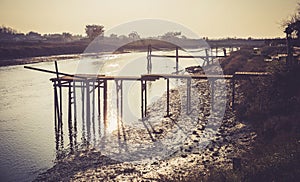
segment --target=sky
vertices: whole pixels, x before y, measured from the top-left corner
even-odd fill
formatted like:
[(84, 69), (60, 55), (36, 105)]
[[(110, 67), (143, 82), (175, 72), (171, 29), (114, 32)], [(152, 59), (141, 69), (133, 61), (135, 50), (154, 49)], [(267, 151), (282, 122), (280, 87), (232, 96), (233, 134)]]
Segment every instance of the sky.
[[(287, 19), (296, 12), (297, 4), (300, 0), (0, 0), (0, 25), (8, 26), (24, 33), (31, 31), (35, 31), (43, 34), (48, 33), (56, 33), (69, 32), (73, 34), (85, 34), (84, 29), (86, 24), (96, 24), (103, 25), (106, 31), (123, 23), (143, 19), (160, 19), (170, 21), (181, 25), (196, 33), (199, 37), (220, 38), (234, 37), (243, 38), (251, 37), (256, 38), (261, 38), (284, 37), (282, 22)], [(169, 31), (181, 31), (175, 29)]]

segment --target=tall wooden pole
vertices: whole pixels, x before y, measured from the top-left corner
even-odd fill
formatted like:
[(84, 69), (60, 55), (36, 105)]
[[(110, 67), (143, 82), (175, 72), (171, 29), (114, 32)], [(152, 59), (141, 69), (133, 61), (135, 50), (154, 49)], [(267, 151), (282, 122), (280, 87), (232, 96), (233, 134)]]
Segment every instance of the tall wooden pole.
[(178, 47), (176, 47), (176, 74), (180, 73), (179, 72), (179, 58)]

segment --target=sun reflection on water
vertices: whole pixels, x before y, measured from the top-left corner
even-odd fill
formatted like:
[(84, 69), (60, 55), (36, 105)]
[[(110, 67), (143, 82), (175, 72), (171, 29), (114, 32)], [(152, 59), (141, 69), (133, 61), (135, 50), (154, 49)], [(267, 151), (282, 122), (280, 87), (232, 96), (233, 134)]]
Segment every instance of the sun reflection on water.
[(118, 126), (117, 117), (114, 113), (113, 116), (112, 114), (108, 120), (107, 127), (107, 129), (106, 127), (107, 132), (112, 133), (118, 129)]

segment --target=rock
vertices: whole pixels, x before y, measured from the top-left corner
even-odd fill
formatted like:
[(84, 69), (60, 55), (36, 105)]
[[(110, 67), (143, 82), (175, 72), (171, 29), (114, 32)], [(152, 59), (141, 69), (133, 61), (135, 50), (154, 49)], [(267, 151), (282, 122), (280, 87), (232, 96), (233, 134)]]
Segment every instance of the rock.
[(152, 163), (152, 165), (156, 165), (160, 164), (156, 161)]
[(206, 128), (202, 125), (201, 125), (196, 129), (199, 130), (204, 130)]
[(181, 155), (182, 158), (186, 158), (187, 156), (187, 154), (181, 154)]
[(190, 153), (191, 151), (191, 149), (185, 149), (184, 152), (186, 152)]
[(216, 157), (219, 156), (219, 152), (216, 151), (212, 153), (212, 156)]

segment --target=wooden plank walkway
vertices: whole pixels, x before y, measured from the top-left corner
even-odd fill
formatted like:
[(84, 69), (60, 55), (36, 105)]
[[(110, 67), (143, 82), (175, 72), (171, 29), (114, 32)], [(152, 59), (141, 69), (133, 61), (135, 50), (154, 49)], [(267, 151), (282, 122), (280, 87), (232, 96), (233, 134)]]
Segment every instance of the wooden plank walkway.
[(84, 81), (109, 80), (138, 81), (143, 80), (150, 81), (154, 81), (161, 78), (170, 79), (220, 79), (224, 79), (228, 80), (233, 79), (242, 79), (250, 77), (261, 77), (268, 76), (271, 74), (267, 72), (236, 72), (235, 74), (231, 75), (216, 75), (194, 74), (189, 75), (167, 74), (143, 74), (139, 76), (112, 76), (88, 74), (80, 74), (71, 76), (65, 76), (52, 78), (49, 80), (53, 82), (58, 81)]

